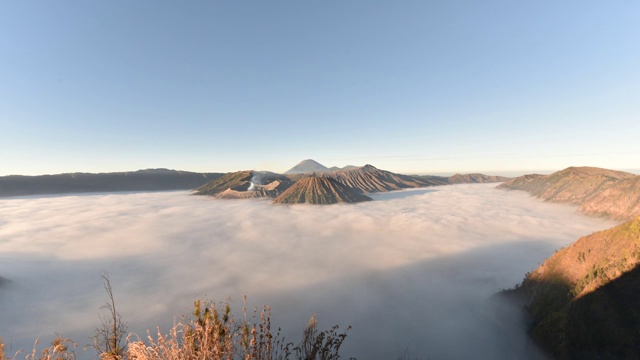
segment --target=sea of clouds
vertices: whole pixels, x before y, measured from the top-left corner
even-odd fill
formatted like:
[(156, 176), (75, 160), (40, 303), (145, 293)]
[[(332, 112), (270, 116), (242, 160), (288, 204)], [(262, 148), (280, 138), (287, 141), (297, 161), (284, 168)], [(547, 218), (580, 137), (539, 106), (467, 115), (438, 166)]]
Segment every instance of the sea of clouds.
[[(361, 359), (396, 359), (406, 351), (412, 359), (541, 358), (540, 354), (527, 339), (519, 312), (502, 303), (499, 312), (491, 296), (501, 289), (512, 287), (554, 251), (583, 235), (613, 226), (613, 222), (577, 214), (574, 207), (541, 202), (522, 192), (496, 190), (494, 184), (445, 186), (372, 195), (375, 201), (358, 204), (323, 206), (277, 206), (265, 200), (219, 200), (177, 192), (73, 195), (0, 199), (0, 276), (10, 279), (12, 284), (0, 288), (0, 334), (12, 349), (31, 348), (36, 337), (48, 342), (58, 333), (85, 345), (99, 322), (100, 307), (107, 300), (100, 274), (109, 273), (119, 313), (140, 338), (158, 326), (165, 331), (202, 296), (218, 302), (230, 298), (235, 311), (242, 308), (242, 296), (247, 295), (249, 306), (271, 305), (274, 327), (282, 327), (287, 339), (295, 342), (312, 313), (316, 315), (320, 328), (352, 326), (341, 353)], [(77, 350), (79, 358), (93, 358), (93, 352)]]

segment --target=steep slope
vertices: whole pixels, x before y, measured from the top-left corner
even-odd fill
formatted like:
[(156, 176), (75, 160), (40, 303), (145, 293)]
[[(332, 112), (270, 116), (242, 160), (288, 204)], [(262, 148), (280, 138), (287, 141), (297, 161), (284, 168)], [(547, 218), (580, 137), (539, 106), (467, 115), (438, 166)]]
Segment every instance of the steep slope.
[(299, 174), (319, 172), (326, 172), (331, 171), (327, 167), (311, 159), (307, 159), (299, 163), (292, 168), (285, 172), (285, 174)]
[(634, 177), (621, 180), (591, 197), (587, 199), (580, 205), (579, 210), (584, 213), (610, 217), (616, 219), (629, 219), (640, 215), (640, 176), (634, 176)]
[(384, 192), (409, 188), (413, 188), (429, 186), (445, 185), (446, 182), (430, 178), (397, 174), (387, 171), (378, 169), (371, 165), (366, 165), (362, 167), (337, 171), (324, 174), (327, 177), (332, 178), (349, 187), (357, 189), (364, 193)]
[(293, 183), (290, 179), (283, 175), (267, 172), (252, 171), (240, 171), (227, 174), (204, 185), (196, 189), (195, 195), (206, 195), (215, 196), (222, 199), (240, 199), (264, 197), (269, 197), (273, 198), (277, 196), (287, 189)]
[(34, 176), (25, 176), (13, 175), (0, 177), (0, 196), (20, 196), (25, 195), (94, 192), (141, 191), (148, 191), (192, 189), (224, 175), (220, 173), (200, 173), (162, 169), (149, 169), (130, 172), (98, 173), (75, 173)]
[(457, 184), (480, 183), (485, 183), (504, 182), (510, 180), (510, 178), (501, 176), (494, 176), (476, 173), (472, 173), (470, 174), (456, 174), (452, 176), (448, 177), (448, 182), (451, 184)]
[(215, 195), (216, 198), (221, 199), (237, 199), (260, 198), (275, 198), (281, 194), (293, 184), (287, 179), (285, 180), (275, 180), (265, 185), (258, 184), (254, 183), (249, 185), (248, 187), (245, 185), (241, 185), (235, 188), (229, 188), (226, 190)]
[(247, 170), (249, 171), (241, 171), (228, 173), (195, 189), (195, 195), (215, 195), (230, 188), (235, 188), (241, 186), (246, 186), (245, 191), (250, 185), (250, 181), (253, 176), (253, 171)]
[(361, 194), (357, 191), (344, 185), (333, 178), (314, 176), (301, 179), (274, 200), (273, 204), (321, 204), (352, 203), (372, 200), (370, 198)]
[(640, 358), (639, 344), (635, 341), (640, 335), (640, 300), (640, 294), (633, 291), (640, 290), (638, 270), (640, 263), (640, 216), (622, 225), (581, 238), (568, 247), (558, 251), (535, 270), (528, 274), (519, 288), (512, 290), (510, 294), (524, 297), (532, 323), (531, 336), (557, 358)]
[(526, 191), (534, 196), (542, 199), (546, 201), (563, 202), (579, 205), (579, 204), (621, 180), (635, 177), (635, 175), (630, 173), (599, 168), (591, 167), (571, 167), (548, 175), (527, 175), (512, 179), (497, 187), (501, 189), (520, 190)]

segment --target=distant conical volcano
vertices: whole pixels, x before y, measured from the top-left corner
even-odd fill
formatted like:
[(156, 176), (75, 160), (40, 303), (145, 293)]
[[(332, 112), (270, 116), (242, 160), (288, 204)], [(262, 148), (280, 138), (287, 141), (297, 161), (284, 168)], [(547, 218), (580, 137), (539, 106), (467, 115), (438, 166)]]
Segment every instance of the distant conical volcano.
[(276, 198), (273, 202), (279, 204), (300, 204), (304, 203), (311, 204), (324, 204), (347, 203), (352, 203), (373, 200), (365, 195), (360, 194), (358, 190), (349, 187), (331, 178), (318, 176), (313, 176), (301, 179), (288, 189)]
[(289, 170), (284, 173), (287, 174), (298, 174), (318, 172), (326, 172), (330, 171), (330, 169), (312, 159), (308, 159), (302, 161)]

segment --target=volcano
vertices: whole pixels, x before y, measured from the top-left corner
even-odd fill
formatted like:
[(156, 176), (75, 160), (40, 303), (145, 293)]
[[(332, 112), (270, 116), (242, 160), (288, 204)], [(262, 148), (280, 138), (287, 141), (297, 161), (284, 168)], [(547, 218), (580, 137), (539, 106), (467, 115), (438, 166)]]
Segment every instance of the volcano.
[(258, 198), (268, 197), (269, 198), (275, 198), (291, 186), (292, 181), (285, 176), (275, 173), (259, 171), (252, 171), (248, 170), (229, 173), (202, 186), (196, 189), (195, 195), (205, 195), (214, 196), (221, 199), (235, 199)]
[(322, 204), (353, 203), (373, 200), (365, 195), (361, 194), (359, 190), (349, 187), (332, 178), (319, 176), (304, 177), (298, 181), (292, 186), (276, 198), (273, 202), (275, 204)]

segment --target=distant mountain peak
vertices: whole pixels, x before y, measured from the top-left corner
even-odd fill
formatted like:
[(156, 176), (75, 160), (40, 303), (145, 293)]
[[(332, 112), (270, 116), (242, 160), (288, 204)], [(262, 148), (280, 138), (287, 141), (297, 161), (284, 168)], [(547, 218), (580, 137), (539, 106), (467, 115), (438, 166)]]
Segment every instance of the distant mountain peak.
[(326, 172), (330, 171), (330, 169), (312, 159), (307, 159), (302, 161), (296, 165), (292, 168), (285, 172), (285, 174), (300, 174), (305, 173), (322, 172)]

